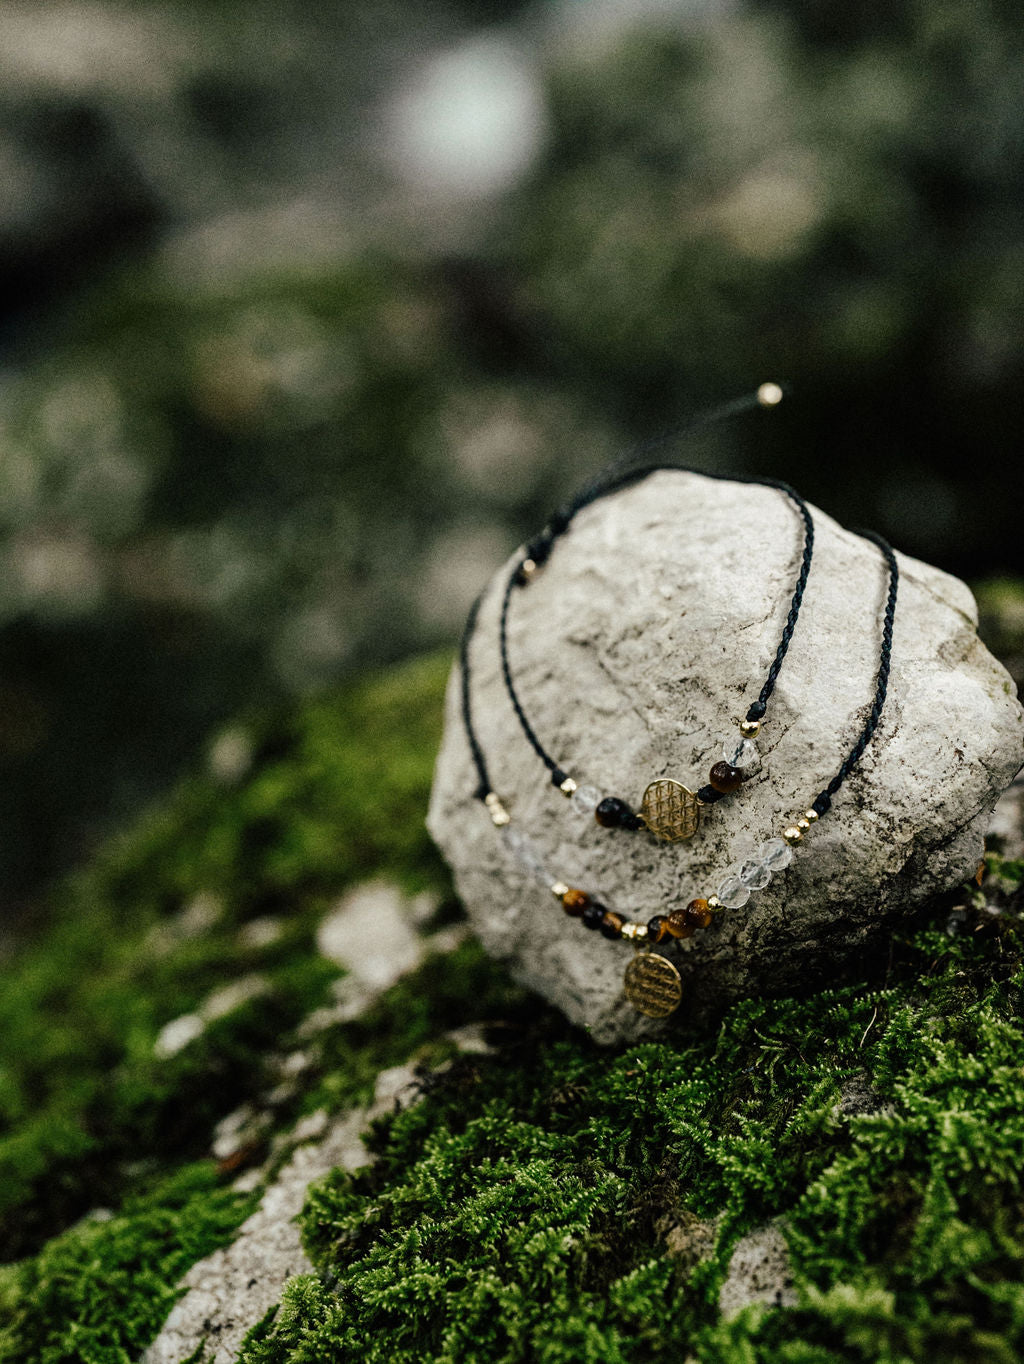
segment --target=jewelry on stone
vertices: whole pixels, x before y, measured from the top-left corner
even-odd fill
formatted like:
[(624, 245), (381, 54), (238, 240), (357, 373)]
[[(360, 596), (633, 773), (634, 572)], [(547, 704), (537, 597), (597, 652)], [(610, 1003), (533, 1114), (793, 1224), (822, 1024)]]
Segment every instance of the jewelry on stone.
[(527, 740), (550, 772), (550, 779), (583, 818), (592, 817), (604, 828), (646, 830), (662, 841), (671, 843), (687, 839), (696, 834), (705, 808), (736, 792), (757, 767), (759, 756), (756, 739), (797, 623), (812, 560), (814, 537), (813, 521), (804, 500), (788, 485), (775, 480), (758, 478), (734, 480), (776, 489), (795, 505), (803, 524), (803, 543), (799, 571), (782, 635), (759, 695), (739, 725), (739, 738), (725, 740), (721, 759), (711, 766), (707, 783), (695, 792), (677, 780), (661, 777), (650, 782), (644, 791), (638, 811), (619, 796), (606, 795), (590, 784), (581, 784), (548, 753), (533, 728), (512, 675), (508, 644), (508, 620), (513, 593), (529, 584), (580, 511), (593, 502), (660, 468), (695, 473), (676, 464), (657, 464), (624, 472), (617, 466), (589, 485), (574, 501), (553, 516), (544, 531), (527, 545), (524, 556), (515, 564), (506, 582), (500, 613), (499, 642), (503, 682), (519, 724)]
[[(742, 909), (754, 893), (765, 888), (792, 860), (793, 850), (832, 805), (832, 800), (863, 754), (879, 724), (887, 693), (899, 576), (898, 565), (891, 547), (875, 533), (861, 530), (860, 534), (877, 545), (887, 564), (889, 578), (875, 691), (868, 719), (835, 775), (800, 816), (784, 825), (779, 835), (762, 842), (754, 854), (729, 870), (714, 894), (693, 898), (683, 907), (657, 913), (646, 922), (635, 921), (608, 907), (587, 892), (550, 875), (534, 843), (513, 824), (509, 812), (494, 789), (472, 719), (469, 652), (483, 594), (473, 604), (463, 636), (460, 655), (462, 718), (478, 779), (476, 796), (485, 804), (510, 853), (536, 882), (546, 887), (560, 903), (567, 916), (580, 919), (584, 926), (610, 939), (625, 939), (648, 953), (652, 945), (669, 945), (709, 926), (721, 911)], [(657, 962), (629, 963), (624, 980), (625, 994), (635, 1009), (652, 1017), (666, 1017), (681, 1003), (682, 987), (677, 968), (659, 953)]]

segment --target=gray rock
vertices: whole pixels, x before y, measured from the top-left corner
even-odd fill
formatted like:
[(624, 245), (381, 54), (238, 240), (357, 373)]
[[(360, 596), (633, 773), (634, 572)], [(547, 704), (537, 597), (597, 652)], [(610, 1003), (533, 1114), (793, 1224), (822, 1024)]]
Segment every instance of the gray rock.
[(719, 1310), (724, 1320), (732, 1319), (748, 1306), (759, 1303), (782, 1307), (795, 1305), (798, 1299), (794, 1288), (788, 1248), (779, 1218), (754, 1230), (740, 1240), (734, 1248), (727, 1273), (719, 1292)]
[[(233, 1242), (195, 1264), (181, 1280), (182, 1296), (169, 1315), (157, 1338), (142, 1355), (142, 1364), (176, 1364), (204, 1345), (210, 1364), (228, 1364), (237, 1357), (244, 1336), (279, 1301), (285, 1283), (295, 1275), (314, 1272), (303, 1250), (296, 1218), (302, 1208), (309, 1183), (336, 1168), (355, 1170), (369, 1161), (362, 1138), (373, 1118), (416, 1095), (414, 1071), (408, 1067), (397, 1067), (379, 1074), (373, 1104), (332, 1119), (318, 1144), (301, 1144), (264, 1195), (257, 1210), (243, 1223)], [(295, 1137), (300, 1140), (309, 1131), (300, 1125)]]
[[(900, 555), (901, 579), (889, 697), (879, 731), (827, 814), (796, 850), (792, 864), (742, 909), (723, 912), (710, 928), (666, 950), (684, 978), (684, 1003), (667, 1023), (642, 1018), (624, 1001), (621, 973), (635, 950), (567, 921), (548, 891), (513, 857), (474, 794), (476, 779), (460, 717), (458, 669), (453, 674), (428, 821), (481, 939), (525, 983), (607, 1043), (655, 1034), (740, 996), (799, 988), (831, 978), (903, 918), (974, 872), (996, 800), (1024, 762), (1024, 723), (1011, 678), (977, 638), (975, 602), (961, 581)], [(511, 667), (535, 728), (552, 755), (578, 780), (638, 804), (649, 780), (667, 775), (697, 789), (760, 689), (787, 613), (801, 548), (799, 518), (778, 491), (662, 471), (582, 512), (537, 577), (513, 598), (510, 626)], [(486, 594), (472, 651), (472, 694), (477, 726), (495, 788), (551, 878), (598, 892), (603, 902), (637, 920), (716, 891), (726, 873), (802, 812), (833, 776), (864, 724), (875, 688), (887, 575), (877, 548), (815, 509), (816, 549), (803, 609), (759, 739), (762, 767), (738, 794), (709, 810), (695, 838), (668, 846), (643, 833), (604, 830), (577, 815), (556, 789), (516, 723), (500, 678), (496, 622), (507, 565)]]

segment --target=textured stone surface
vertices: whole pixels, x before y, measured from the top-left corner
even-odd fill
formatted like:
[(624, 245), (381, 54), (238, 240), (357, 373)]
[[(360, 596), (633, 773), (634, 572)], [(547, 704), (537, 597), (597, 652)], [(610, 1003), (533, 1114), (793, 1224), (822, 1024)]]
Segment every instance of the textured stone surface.
[[(183, 1295), (169, 1315), (159, 1335), (143, 1355), (143, 1364), (178, 1364), (204, 1345), (211, 1364), (227, 1364), (236, 1358), (245, 1334), (279, 1301), (284, 1284), (294, 1275), (312, 1272), (313, 1268), (303, 1250), (295, 1219), (301, 1209), (309, 1183), (335, 1168), (355, 1170), (369, 1161), (362, 1137), (372, 1119), (416, 1094), (414, 1072), (404, 1065), (379, 1074), (372, 1106), (344, 1114), (330, 1122), (321, 1142), (300, 1145), (232, 1242), (193, 1266), (182, 1280)], [(299, 1140), (305, 1133), (298, 1129), (295, 1135)]]
[(754, 1230), (738, 1242), (731, 1257), (727, 1274), (719, 1292), (719, 1309), (723, 1318), (730, 1319), (753, 1303), (787, 1306), (795, 1304), (797, 1298), (794, 1291), (788, 1248), (780, 1222), (776, 1220)]
[[(488, 950), (508, 961), (516, 975), (606, 1042), (654, 1034), (729, 998), (820, 983), (914, 909), (973, 873), (995, 802), (1024, 761), (1024, 725), (1012, 681), (977, 638), (974, 599), (961, 581), (903, 555), (890, 691), (882, 725), (858, 767), (784, 873), (703, 932), (666, 950), (684, 977), (684, 1005), (666, 1025), (641, 1018), (623, 999), (620, 978), (633, 949), (568, 922), (547, 892), (512, 859), (474, 793), (476, 780), (459, 713), (457, 669), (449, 686), (445, 735), (436, 770), (428, 826), (453, 867), (458, 889)], [(511, 665), (536, 730), (551, 753), (577, 779), (638, 804), (647, 782), (666, 775), (698, 788), (762, 685), (786, 616), (802, 545), (796, 511), (777, 491), (671, 471), (586, 508), (530, 586), (514, 595), (510, 626)], [(500, 682), (496, 619), (507, 566), (494, 580), (482, 608), (472, 654), (474, 712), (495, 787), (555, 878), (599, 892), (605, 903), (638, 919), (716, 889), (724, 875), (804, 809), (833, 776), (863, 725), (874, 692), (887, 574), (877, 549), (815, 509), (816, 552), (800, 619), (759, 739), (763, 765), (741, 792), (710, 811), (694, 840), (670, 846), (578, 819), (524, 739)]]

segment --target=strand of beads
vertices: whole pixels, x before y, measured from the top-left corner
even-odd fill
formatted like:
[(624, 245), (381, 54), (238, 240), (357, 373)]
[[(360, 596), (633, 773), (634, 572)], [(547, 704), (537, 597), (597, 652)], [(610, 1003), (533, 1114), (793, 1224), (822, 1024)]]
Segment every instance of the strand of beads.
[(738, 909), (746, 905), (752, 892), (763, 890), (770, 882), (773, 875), (786, 869), (792, 860), (792, 849), (819, 818), (815, 810), (809, 809), (797, 820), (783, 829), (781, 836), (771, 838), (761, 844), (752, 856), (731, 870), (722, 881), (715, 898), (723, 908)]
[[(754, 739), (760, 731), (760, 722), (745, 720), (740, 724), (740, 740), (727, 740), (723, 746), (723, 758), (712, 766), (708, 775), (708, 783), (695, 793), (698, 806), (710, 805), (735, 792), (756, 770), (761, 757)], [(584, 821), (592, 817), (602, 828), (623, 828), (632, 830), (649, 827), (644, 811), (638, 814), (625, 800), (614, 796), (605, 796), (596, 786), (581, 784), (558, 769), (553, 775), (552, 781), (569, 800), (574, 813)]]
[(727, 740), (723, 746), (723, 760), (714, 764), (710, 770), (708, 784), (698, 790), (697, 797), (702, 804), (711, 804), (736, 791), (751, 774), (761, 759), (755, 740), (761, 729), (760, 721), (744, 720), (740, 725), (740, 740)]
[(534, 842), (514, 824), (497, 794), (489, 792), (484, 801), (507, 850), (533, 882), (548, 889), (560, 903), (567, 916), (580, 919), (584, 927), (601, 932), (606, 938), (659, 943), (690, 938), (700, 929), (706, 928), (721, 910), (744, 908), (752, 893), (766, 888), (774, 875), (786, 869), (792, 861), (793, 848), (820, 817), (812, 807), (782, 831), (781, 835), (764, 841), (752, 855), (727, 873), (715, 895), (694, 898), (684, 907), (655, 915), (646, 923), (635, 921), (608, 907), (590, 893), (552, 878)]

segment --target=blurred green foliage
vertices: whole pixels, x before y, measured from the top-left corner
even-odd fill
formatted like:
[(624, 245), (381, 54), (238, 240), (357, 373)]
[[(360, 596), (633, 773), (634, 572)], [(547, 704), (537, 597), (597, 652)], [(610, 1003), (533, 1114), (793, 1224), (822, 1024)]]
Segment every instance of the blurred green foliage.
[[(209, 774), (193, 779), (62, 889), (46, 938), (14, 955), (0, 979), (0, 1240), (7, 1258), (20, 1254), (98, 1202), (120, 1199), (178, 1162), (205, 1154), (213, 1125), (266, 1079), (270, 1054), (326, 994), (339, 970), (315, 952), (314, 928), (338, 891), (383, 866), (411, 892), (447, 886), (446, 875), (423, 827), (421, 809), (430, 778), (446, 659), (432, 659), (295, 712), (252, 722), (244, 782)], [(347, 1068), (342, 1039), (307, 1084), (311, 1093), (326, 1070), (332, 1075), (321, 1099), (350, 1100), (374, 1077), (366, 1068), (398, 1041), (401, 1057), (444, 1013), (445, 989), (435, 982), (434, 1006), (389, 1012), (382, 1004), (380, 1052), (371, 1046), (355, 1072)], [(198, 1040), (168, 1056), (155, 1043), (166, 1023), (194, 1011), (212, 990), (256, 975), (261, 989), (209, 1024)], [(267, 943), (246, 938), (245, 923), (281, 915), (280, 931)], [(369, 717), (387, 717), (388, 734), (379, 736)]]
[[(685, 5), (410, 6), (402, 0), (324, 13), (313, 5), (84, 7), (71, 0), (63, 28), (29, 12), (4, 20), (12, 79), (0, 96), (0, 146), (25, 189), (16, 214), (0, 215), (0, 265), (33, 241), (42, 253), (6, 329), (11, 366), (0, 386), (0, 560), (0, 882), (9, 906), (23, 910), (38, 882), (164, 788), (217, 722), (247, 704), (321, 686), (354, 668), (452, 638), (479, 583), (564, 494), (617, 449), (671, 429), (696, 409), (775, 377), (792, 381), (794, 397), (776, 413), (683, 445), (679, 457), (703, 467), (780, 475), (845, 522), (875, 526), (902, 548), (973, 579), (1020, 572), (1024, 467), (1017, 449), (1024, 361), (1020, 338), (1024, 249), (1024, 16), (1010, 4), (917, 0), (823, 8), (797, 0), (694, 12)], [(439, 52), (470, 52), (479, 35), (512, 51), (544, 117), (538, 153), (513, 183), (477, 196), (404, 176), (395, 159), (396, 99)]]

